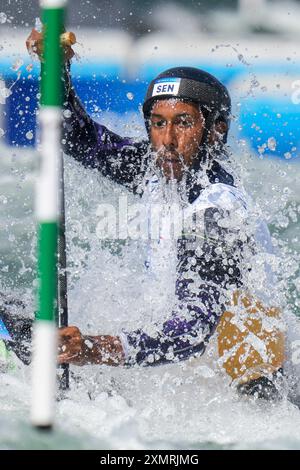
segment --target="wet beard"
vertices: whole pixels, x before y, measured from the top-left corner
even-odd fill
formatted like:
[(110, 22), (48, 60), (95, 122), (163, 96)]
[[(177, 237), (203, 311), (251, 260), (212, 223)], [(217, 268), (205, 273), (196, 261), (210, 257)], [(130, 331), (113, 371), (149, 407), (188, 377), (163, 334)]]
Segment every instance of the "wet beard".
[(164, 154), (157, 152), (153, 152), (154, 161), (155, 165), (159, 170), (160, 174), (167, 182), (172, 180), (181, 181), (185, 173), (187, 173), (188, 169), (187, 165), (184, 162), (183, 156), (180, 155), (174, 152), (165, 152)]

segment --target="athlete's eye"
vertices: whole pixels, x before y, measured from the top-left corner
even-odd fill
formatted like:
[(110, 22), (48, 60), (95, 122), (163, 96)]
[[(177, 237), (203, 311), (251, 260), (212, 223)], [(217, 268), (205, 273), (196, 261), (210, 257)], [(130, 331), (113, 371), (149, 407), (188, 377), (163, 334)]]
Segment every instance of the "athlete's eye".
[(176, 124), (181, 127), (184, 128), (189, 128), (193, 126), (194, 124), (194, 122), (192, 118), (191, 117), (187, 117), (181, 116), (176, 120)]
[(161, 128), (165, 126), (166, 122), (166, 121), (162, 119), (160, 120), (155, 120), (151, 121), (151, 127), (157, 128)]

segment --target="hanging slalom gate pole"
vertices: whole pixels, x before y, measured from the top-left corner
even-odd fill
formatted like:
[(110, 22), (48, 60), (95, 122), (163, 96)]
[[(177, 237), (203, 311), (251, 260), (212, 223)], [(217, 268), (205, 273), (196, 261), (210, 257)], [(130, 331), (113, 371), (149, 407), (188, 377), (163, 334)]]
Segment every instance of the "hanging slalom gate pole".
[(63, 30), (64, 18), (64, 8), (68, 0), (40, 0), (44, 30), (43, 55), (41, 81), (41, 106), (39, 115), (41, 143), (41, 168), (37, 188), (36, 212), (38, 223), (38, 273), (39, 277), (38, 308), (34, 330), (32, 377), (32, 395), (31, 418), (32, 422), (36, 427), (49, 429), (53, 426), (55, 397), (57, 344), (55, 319), (57, 315), (57, 287), (58, 283), (57, 258), (59, 219), (59, 195), (62, 163), (61, 140), (61, 110), (63, 102), (62, 65), (63, 64), (62, 49), (60, 43), (60, 36)]

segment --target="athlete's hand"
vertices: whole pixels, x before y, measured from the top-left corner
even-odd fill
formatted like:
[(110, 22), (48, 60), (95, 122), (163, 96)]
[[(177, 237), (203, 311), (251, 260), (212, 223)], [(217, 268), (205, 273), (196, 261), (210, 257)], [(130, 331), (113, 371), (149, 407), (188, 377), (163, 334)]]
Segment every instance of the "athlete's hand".
[(106, 335), (96, 336), (84, 336), (76, 326), (70, 326), (58, 329), (58, 339), (59, 347), (58, 362), (59, 364), (68, 363), (81, 366), (88, 364), (103, 364), (116, 366), (124, 363), (124, 353), (121, 341), (118, 337)]
[(83, 365), (88, 363), (87, 353), (84, 341), (84, 337), (78, 328), (74, 326), (70, 326), (58, 329), (58, 345), (59, 351), (58, 360), (58, 364), (67, 363), (78, 365)]
[[(43, 33), (39, 32), (33, 28), (31, 32), (26, 41), (26, 46), (29, 54), (36, 54), (41, 61), (42, 57)], [(61, 37), (61, 42), (64, 52), (64, 61), (66, 62), (70, 60), (75, 54), (71, 46), (76, 43), (76, 36), (72, 33), (65, 32)]]

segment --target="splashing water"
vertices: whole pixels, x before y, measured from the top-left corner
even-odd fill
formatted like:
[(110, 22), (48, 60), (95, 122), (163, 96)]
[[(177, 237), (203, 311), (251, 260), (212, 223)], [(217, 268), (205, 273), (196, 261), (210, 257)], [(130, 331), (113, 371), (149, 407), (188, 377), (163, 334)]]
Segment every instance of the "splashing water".
[(251, 65), (249, 62), (247, 62), (243, 54), (239, 52), (239, 50), (231, 44), (218, 44), (210, 51), (213, 52), (214, 52), (222, 48), (229, 48), (233, 50), (236, 54), (236, 56), (239, 62), (240, 62), (247, 67)]
[(273, 137), (269, 137), (267, 143), (269, 149), (273, 151), (277, 150), (276, 149), (276, 139)]
[(7, 19), (7, 16), (4, 12), (0, 12), (0, 24), (2, 24), (6, 23)]
[(8, 88), (6, 88), (5, 83), (4, 81), (0, 79), (0, 104), (5, 104), (6, 100), (12, 93), (10, 89)]
[[(277, 404), (260, 403), (247, 399), (238, 399), (224, 377), (217, 374), (209, 361), (196, 361), (156, 368), (125, 369), (91, 366), (83, 368), (72, 367), (71, 389), (66, 399), (57, 403), (57, 428), (46, 444), (51, 448), (170, 448), (300, 448), (300, 411), (286, 399)], [(66, 157), (65, 164), (67, 212), (67, 232), (69, 275), (69, 298), (71, 323), (78, 325), (86, 333), (114, 333), (125, 327), (130, 329), (145, 321), (148, 310), (147, 284), (141, 262), (145, 254), (134, 245), (130, 247), (101, 240), (97, 236), (97, 208), (100, 203), (114, 203), (124, 191), (94, 171), (85, 169), (71, 159)], [(0, 203), (0, 217), (5, 229), (1, 236), (1, 266), (3, 287), (8, 293), (25, 298), (29, 314), (34, 306), (32, 287), (35, 281), (35, 229), (32, 210), (34, 176), (36, 169), (36, 154), (32, 151), (15, 151), (2, 147), (1, 172), (2, 196), (6, 198), (6, 204)], [(289, 308), (294, 311), (299, 303), (299, 272), (297, 222), (299, 212), (299, 167), (285, 162), (269, 162), (255, 160), (244, 152), (240, 162), (243, 179), (262, 210), (272, 230), (274, 240), (283, 252), (282, 278), (280, 282), (290, 290)], [(29, 369), (20, 365), (14, 372), (0, 374), (1, 412), (0, 448), (43, 448), (46, 438), (29, 428), (28, 413), (30, 392)], [(215, 345), (211, 344), (208, 356), (213, 358)], [(161, 291), (162, 287), (154, 282), (150, 287)]]

